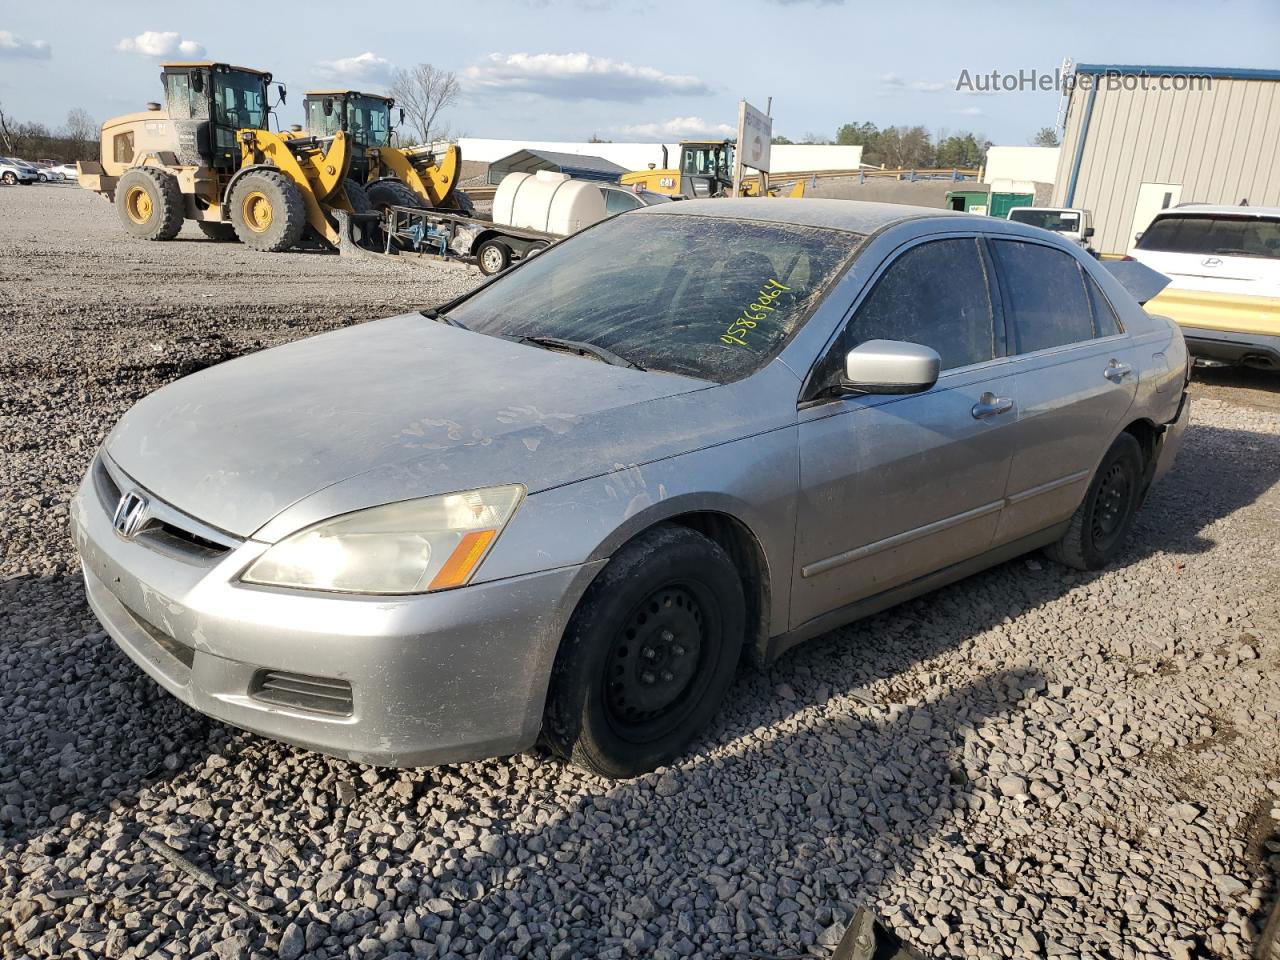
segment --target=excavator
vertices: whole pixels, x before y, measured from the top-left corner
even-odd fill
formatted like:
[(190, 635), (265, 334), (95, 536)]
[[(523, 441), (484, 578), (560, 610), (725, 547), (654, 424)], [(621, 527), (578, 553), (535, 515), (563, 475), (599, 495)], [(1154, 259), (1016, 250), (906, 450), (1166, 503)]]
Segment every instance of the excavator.
[[(314, 136), (330, 136), (343, 132), (352, 143), (351, 177), (364, 186), (372, 206), (380, 211), (391, 205), (450, 210), (466, 214), (475, 213), (470, 199), (457, 188), (462, 166), (461, 149), (451, 143), (438, 150), (431, 146), (395, 147), (391, 143), (394, 126), (392, 122), (393, 98), (354, 90), (313, 90), (304, 95), (304, 114), (307, 131)], [(398, 119), (403, 123), (405, 113), (401, 108)]]
[[(732, 195), (736, 142), (731, 139), (717, 140), (681, 140), (678, 166), (670, 167), (667, 147), (663, 144), (663, 168), (632, 172), (621, 175), (619, 183), (625, 186), (688, 199)], [(759, 196), (759, 181), (753, 180), (745, 183), (739, 191), (742, 196)], [(798, 197), (804, 195), (804, 181), (800, 180), (787, 196)]]
[[(112, 200), (127, 234), (150, 240), (172, 240), (189, 219), (213, 240), (239, 240), (256, 251), (284, 251), (309, 238), (337, 248), (341, 238), (336, 211), (357, 214), (372, 212), (364, 188), (349, 176), (354, 154), (352, 139), (342, 129), (325, 136), (309, 136), (298, 130), (269, 130), (271, 73), (212, 61), (165, 62), (161, 64), (165, 104), (149, 103), (146, 110), (113, 118), (102, 124), (100, 160), (79, 163), (80, 185)], [(278, 104), (286, 101), (286, 89), (277, 83)]]

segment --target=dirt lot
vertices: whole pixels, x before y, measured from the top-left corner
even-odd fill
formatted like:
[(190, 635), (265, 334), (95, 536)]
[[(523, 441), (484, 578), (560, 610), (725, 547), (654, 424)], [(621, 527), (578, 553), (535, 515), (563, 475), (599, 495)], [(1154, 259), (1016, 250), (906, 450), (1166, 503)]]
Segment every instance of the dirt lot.
[[(162, 692), (112, 645), (87, 609), (66, 528), (68, 499), (105, 431), (133, 401), (174, 377), (264, 346), (446, 299), (476, 277), (417, 265), (353, 263), (318, 254), (262, 255), (187, 233), (168, 245), (124, 240), (107, 203), (73, 187), (0, 188), (0, 897), (0, 956), (57, 957), (713, 957), (749, 953), (828, 956), (856, 904), (869, 904), (899, 933), (932, 957), (1245, 958), (1267, 911), (1280, 842), (1280, 379), (1220, 372), (1197, 384), (1193, 425), (1175, 471), (1149, 496), (1127, 555), (1098, 575), (1070, 573), (1037, 556), (1023, 558), (799, 648), (764, 675), (744, 670), (697, 755), (633, 783), (601, 783), (536, 754), (419, 771), (378, 771), (275, 744), (204, 719)], [(211, 891), (140, 840), (145, 831), (215, 876)]]

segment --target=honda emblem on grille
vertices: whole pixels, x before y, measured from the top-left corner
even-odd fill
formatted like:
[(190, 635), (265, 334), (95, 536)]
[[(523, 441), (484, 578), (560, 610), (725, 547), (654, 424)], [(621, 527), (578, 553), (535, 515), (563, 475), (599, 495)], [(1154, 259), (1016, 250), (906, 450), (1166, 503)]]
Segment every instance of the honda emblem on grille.
[(128, 491), (121, 496), (113, 516), (112, 524), (117, 534), (126, 539), (133, 539), (143, 528), (149, 520), (149, 503), (146, 497), (136, 491)]

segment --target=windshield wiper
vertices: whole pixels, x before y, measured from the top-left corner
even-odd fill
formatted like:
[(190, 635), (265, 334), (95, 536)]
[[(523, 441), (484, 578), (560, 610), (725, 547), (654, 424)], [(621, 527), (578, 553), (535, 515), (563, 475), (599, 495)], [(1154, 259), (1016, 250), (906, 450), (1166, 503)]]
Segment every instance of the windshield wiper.
[(609, 350), (589, 342), (562, 338), (552, 336), (526, 335), (512, 337), (516, 342), (529, 344), (553, 350), (561, 350), (591, 357), (613, 365), (644, 371), (644, 367)]
[(419, 311), (422, 315), (428, 319), (446, 324), (460, 329), (467, 330), (471, 329), (462, 322), (434, 308), (428, 308)]

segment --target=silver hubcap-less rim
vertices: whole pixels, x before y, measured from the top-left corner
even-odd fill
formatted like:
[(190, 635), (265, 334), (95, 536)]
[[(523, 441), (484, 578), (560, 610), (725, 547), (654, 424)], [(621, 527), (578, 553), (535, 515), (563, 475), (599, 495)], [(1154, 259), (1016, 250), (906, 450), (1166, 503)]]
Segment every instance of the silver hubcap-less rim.
[(502, 256), (500, 251), (494, 247), (487, 247), (483, 253), (483, 257), (485, 268), (491, 272), (496, 272), (500, 270), (502, 266)]

